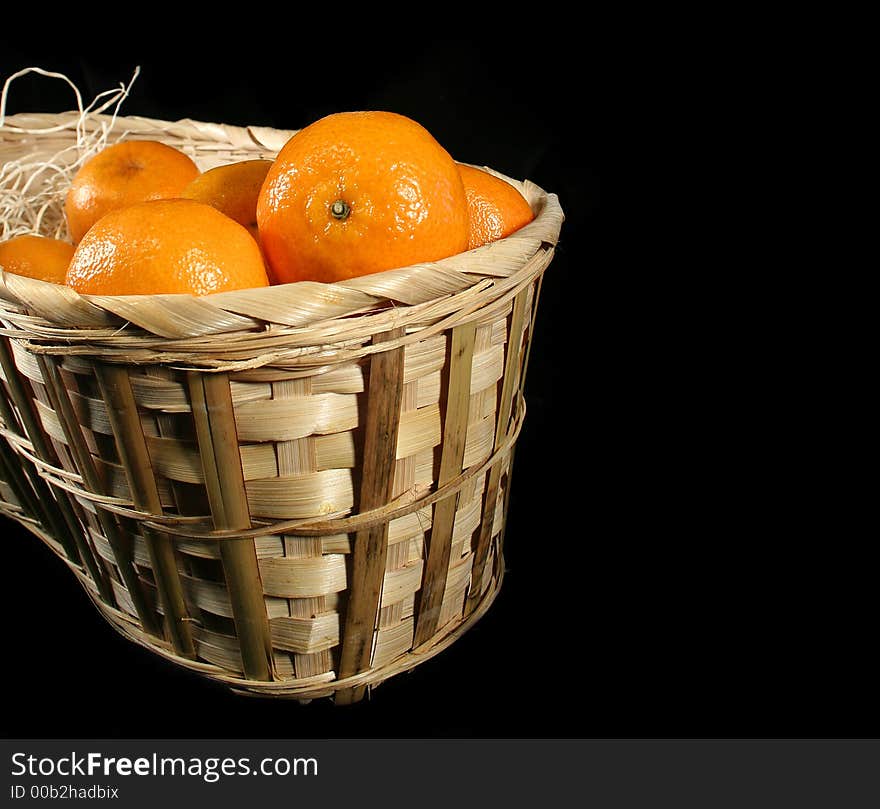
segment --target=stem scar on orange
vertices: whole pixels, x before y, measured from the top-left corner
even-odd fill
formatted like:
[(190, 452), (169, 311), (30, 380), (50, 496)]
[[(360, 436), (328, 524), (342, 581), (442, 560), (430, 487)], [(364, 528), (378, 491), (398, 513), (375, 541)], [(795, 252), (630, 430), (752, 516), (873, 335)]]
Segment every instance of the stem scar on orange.
[(0, 265), (6, 272), (59, 284), (64, 284), (67, 270), (74, 252), (74, 246), (62, 240), (36, 235), (27, 234), (14, 237), (0, 244)]
[(207, 204), (185, 199), (168, 199), (136, 204), (111, 212), (100, 219), (87, 233), (77, 247), (66, 276), (67, 285), (80, 293), (103, 295), (125, 295), (183, 293), (204, 295), (216, 292), (265, 286), (269, 284), (259, 246), (244, 227)]
[(483, 170), (460, 163), (459, 169), (465, 188), (469, 210), (470, 230), (468, 250), (508, 236), (533, 220), (534, 215), (528, 203), (519, 191), (510, 183)]
[(273, 273), (281, 283), (303, 280), (333, 282), (417, 263), (438, 260), (468, 249), (468, 215), (464, 188), (454, 160), (424, 127), (403, 115), (383, 111), (339, 112), (318, 120), (293, 135), (279, 153), (264, 182), (257, 204), (257, 219), (261, 244)]
[(193, 160), (178, 149), (163, 143), (148, 140), (120, 142), (104, 148), (80, 167), (73, 179), (65, 201), (65, 212), (71, 237), (75, 244), (79, 242), (91, 226), (105, 214), (131, 204), (152, 200), (178, 197), (180, 193), (200, 172)]

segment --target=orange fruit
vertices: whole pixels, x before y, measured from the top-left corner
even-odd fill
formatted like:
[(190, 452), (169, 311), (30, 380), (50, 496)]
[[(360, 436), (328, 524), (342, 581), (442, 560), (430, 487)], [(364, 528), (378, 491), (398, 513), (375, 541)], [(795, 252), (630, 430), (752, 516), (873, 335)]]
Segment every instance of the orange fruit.
[(257, 199), (267, 173), (272, 165), (272, 160), (254, 159), (219, 166), (204, 172), (191, 181), (180, 193), (181, 197), (191, 199), (211, 205), (248, 229), (254, 237), (258, 239), (258, 233), (256, 216)]
[(74, 252), (74, 246), (62, 240), (36, 235), (21, 235), (0, 243), (0, 265), (6, 272), (64, 285), (66, 272)]
[(459, 165), (459, 169), (466, 192), (470, 223), (468, 250), (507, 236), (533, 220), (534, 215), (528, 203), (519, 191), (511, 184), (485, 171), (466, 165)]
[(199, 174), (199, 169), (187, 155), (171, 146), (155, 141), (124, 141), (107, 147), (86, 162), (75, 174), (65, 202), (65, 211), (71, 237), (75, 244), (79, 242), (91, 226), (105, 214), (128, 205), (151, 200), (177, 197), (186, 185)]
[(257, 203), (257, 217), (260, 239), (268, 264), (281, 283), (305, 280), (332, 282), (416, 263), (437, 260), (467, 249), (468, 219), (464, 188), (454, 160), (422, 125), (404, 116), (386, 111), (332, 113), (294, 134), (281, 150), (268, 173)]
[(77, 247), (66, 276), (66, 283), (81, 294), (124, 295), (176, 293), (203, 295), (215, 292), (269, 285), (259, 246), (244, 227), (208, 205), (191, 200), (171, 199), (139, 203), (108, 213), (92, 226)]

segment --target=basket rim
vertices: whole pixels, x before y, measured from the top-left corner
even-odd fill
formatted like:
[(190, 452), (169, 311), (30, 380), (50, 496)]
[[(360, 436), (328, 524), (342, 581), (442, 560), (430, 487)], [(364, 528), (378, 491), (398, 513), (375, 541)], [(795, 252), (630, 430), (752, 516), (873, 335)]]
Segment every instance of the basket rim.
[[(534, 220), (504, 239), (433, 262), (421, 263), (334, 283), (306, 281), (200, 296), (173, 294), (125, 296), (84, 295), (64, 286), (11, 274), (0, 268), (0, 316), (14, 327), (16, 337), (46, 338), (46, 330), (103, 332), (134, 327), (159, 338), (192, 338), (276, 327), (299, 328), (358, 318), (393, 307), (398, 313), (458, 298), (464, 306), (474, 306), (474, 293), (484, 292), (490, 301), (501, 287), (521, 283), (546, 267), (557, 242), (564, 216), (557, 196), (527, 180), (519, 181), (486, 166), (477, 166), (515, 185), (523, 194), (536, 214)], [(113, 122), (125, 128), (125, 137), (152, 137), (174, 143), (192, 155), (206, 148), (214, 161), (220, 149), (226, 162), (276, 151), (296, 130), (279, 130), (263, 127), (239, 127), (184, 119), (173, 121), (118, 115)], [(51, 114), (21, 113), (8, 117), (0, 130), (0, 145), (20, 144), (30, 150), (42, 137), (57, 144), (60, 139), (74, 140), (81, 122), (77, 113)], [(96, 115), (86, 119), (88, 129), (107, 125), (109, 115)]]

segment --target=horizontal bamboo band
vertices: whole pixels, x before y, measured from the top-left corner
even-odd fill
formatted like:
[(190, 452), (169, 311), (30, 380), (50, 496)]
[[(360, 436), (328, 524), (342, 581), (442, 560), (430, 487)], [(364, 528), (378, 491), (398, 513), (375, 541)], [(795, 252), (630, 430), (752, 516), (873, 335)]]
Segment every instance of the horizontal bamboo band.
[(392, 627), (380, 628), (375, 632), (375, 647), (373, 651), (372, 662), (369, 670), (373, 671), (388, 664), (405, 653), (412, 648), (414, 632), (414, 621), (411, 617)]
[(300, 598), (317, 596), (344, 591), (346, 587), (346, 578), (345, 557), (337, 553), (307, 558), (281, 558), (267, 559), (260, 561), (259, 565), (264, 594), (287, 598)]
[(423, 564), (420, 559), (404, 567), (389, 571), (385, 574), (380, 606), (384, 607), (402, 600), (407, 596), (417, 592), (420, 586), (422, 577)]
[(314, 434), (325, 434), (351, 430), (358, 426), (358, 410), (356, 394), (338, 394), (327, 393), (284, 399), (272, 399), (247, 403), (236, 408), (236, 418), (239, 441), (288, 441)]
[(338, 645), (340, 636), (339, 613), (332, 612), (309, 618), (280, 617), (269, 620), (273, 647), (303, 654), (309, 654)]
[[(294, 534), (306, 536), (321, 536), (350, 533), (365, 527), (409, 515), (459, 491), (472, 479), (478, 477), (503, 459), (517, 440), (525, 415), (525, 399), (520, 395), (517, 400), (517, 408), (512, 430), (489, 457), (479, 466), (471, 467), (445, 485), (428, 492), (418, 485), (384, 506), (347, 517), (340, 516), (317, 521), (313, 518), (294, 519), (261, 524), (255, 519), (255, 528), (237, 531), (197, 530), (186, 526), (207, 525), (209, 518), (204, 516), (157, 516), (131, 508), (130, 502), (120, 498), (97, 494), (84, 489), (71, 480), (72, 476), (33, 457), (39, 474), (54, 484), (101, 508), (124, 517), (139, 521), (144, 525), (174, 536), (209, 542), (265, 536), (271, 534)], [(16, 451), (24, 453), (23, 441), (9, 442)], [(263, 497), (265, 489), (258, 486), (255, 493), (259, 499)], [(297, 508), (295, 497), (285, 508)], [(249, 497), (254, 482), (248, 484)], [(271, 498), (266, 494), (266, 503), (271, 505)]]
[(246, 491), (252, 517), (291, 519), (312, 517), (317, 514), (331, 514), (349, 510), (354, 504), (354, 494), (350, 471), (343, 469), (308, 473), (286, 477), (277, 477), (246, 482)]

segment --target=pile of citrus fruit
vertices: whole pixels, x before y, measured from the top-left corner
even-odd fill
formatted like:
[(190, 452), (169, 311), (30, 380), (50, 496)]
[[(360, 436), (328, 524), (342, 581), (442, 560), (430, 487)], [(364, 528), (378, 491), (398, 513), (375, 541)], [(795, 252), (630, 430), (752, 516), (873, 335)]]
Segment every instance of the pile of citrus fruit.
[(274, 160), (247, 160), (203, 171), (181, 150), (155, 141), (123, 141), (105, 148), (84, 164), (74, 176), (64, 206), (72, 243), (35, 235), (18, 236), (0, 244), (0, 266), (8, 272), (66, 285), (81, 293), (107, 295), (186, 293), (197, 295), (306, 280), (332, 282), (412, 264), (438, 260), (510, 235), (534, 218), (530, 206), (514, 186), (482, 170), (457, 163), (423, 126), (404, 116), (389, 112), (335, 112), (294, 133)]

